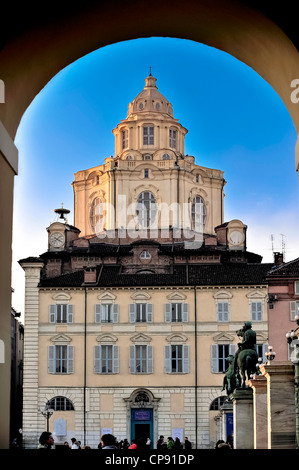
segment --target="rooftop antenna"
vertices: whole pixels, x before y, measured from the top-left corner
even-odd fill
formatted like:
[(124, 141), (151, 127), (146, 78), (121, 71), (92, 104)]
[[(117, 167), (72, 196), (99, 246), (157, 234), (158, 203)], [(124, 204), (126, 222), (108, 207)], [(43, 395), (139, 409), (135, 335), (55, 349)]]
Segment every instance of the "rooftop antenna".
[(271, 234), (271, 242), (272, 254), (274, 254), (274, 236), (275, 235)]
[(55, 213), (60, 214), (59, 219), (60, 219), (64, 220), (65, 224), (67, 221), (66, 214), (69, 214), (70, 212), (70, 210), (66, 209), (63, 207), (63, 203), (61, 203), (61, 208), (57, 209), (54, 210)]
[(283, 257), (285, 260), (285, 236), (284, 234), (280, 234), (282, 238), (282, 251)]

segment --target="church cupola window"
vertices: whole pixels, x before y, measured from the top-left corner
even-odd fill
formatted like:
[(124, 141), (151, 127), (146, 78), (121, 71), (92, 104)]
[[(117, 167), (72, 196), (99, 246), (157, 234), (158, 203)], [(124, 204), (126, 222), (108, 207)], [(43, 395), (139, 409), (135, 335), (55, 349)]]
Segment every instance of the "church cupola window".
[(146, 228), (151, 226), (154, 222), (157, 214), (157, 205), (156, 200), (153, 194), (148, 191), (144, 191), (139, 195), (137, 203), (137, 211), (136, 211), (139, 222), (142, 228)]
[(169, 129), (169, 144), (170, 148), (172, 148), (176, 149), (177, 147), (177, 131), (174, 129)]
[(104, 215), (103, 210), (103, 204), (100, 198), (96, 197), (92, 202), (90, 210), (90, 225), (93, 233), (99, 232), (103, 230)]
[(193, 229), (197, 232), (203, 232), (206, 222), (206, 207), (204, 201), (201, 196), (195, 196), (192, 202), (192, 223)]
[(123, 150), (127, 148), (128, 148), (128, 130), (126, 129), (121, 132), (122, 144), (122, 148)]
[(154, 126), (144, 126), (143, 129), (143, 145), (154, 145)]

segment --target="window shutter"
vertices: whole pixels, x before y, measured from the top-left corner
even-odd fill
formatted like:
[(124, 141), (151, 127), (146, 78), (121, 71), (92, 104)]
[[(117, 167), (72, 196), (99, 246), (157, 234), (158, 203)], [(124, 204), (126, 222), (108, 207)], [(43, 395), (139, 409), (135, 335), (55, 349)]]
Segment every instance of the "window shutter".
[(262, 302), (252, 302), (251, 305), (251, 317), (252, 321), (261, 321), (262, 319)]
[(119, 305), (117, 304), (113, 304), (112, 308), (113, 314), (113, 323), (118, 323), (119, 319)]
[(228, 302), (218, 302), (217, 305), (217, 309), (218, 321), (221, 322), (225, 322), (229, 321), (229, 306)]
[(188, 322), (188, 305), (187, 303), (183, 303), (182, 306), (182, 321), (184, 322)]
[(96, 304), (95, 307), (95, 323), (101, 323), (101, 309), (102, 305), (100, 304)]
[(211, 369), (213, 373), (215, 373), (219, 371), (218, 362), (218, 345), (214, 344), (212, 345), (211, 346)]
[(290, 301), (290, 321), (294, 321), (296, 313), (296, 301)]
[(69, 323), (73, 323), (74, 311), (74, 306), (72, 305), (67, 305), (67, 322)]
[(73, 373), (74, 371), (74, 348), (73, 346), (69, 346), (67, 347), (68, 357), (67, 372), (69, 373)]
[(223, 302), (223, 320), (224, 322), (228, 322), (229, 320), (229, 306), (228, 302)]
[(153, 321), (153, 304), (148, 303), (147, 305), (146, 303), (146, 316), (147, 322), (151, 322), (150, 323)]
[(171, 365), (171, 345), (166, 345), (165, 348), (165, 364), (164, 362), (165, 373), (171, 373), (172, 370)]
[(119, 373), (119, 346), (113, 345), (112, 351), (113, 357), (113, 364), (112, 369), (113, 367), (113, 373)]
[(189, 373), (189, 346), (187, 345), (183, 345), (183, 373)]
[(130, 323), (134, 323), (136, 320), (136, 304), (130, 304), (129, 309), (129, 321)]
[(148, 345), (147, 348), (147, 371), (148, 373), (152, 373), (153, 371), (153, 346)]
[(235, 355), (236, 349), (236, 345), (234, 344), (230, 344), (229, 347), (229, 354), (234, 355)]
[(171, 322), (172, 316), (172, 305), (171, 303), (167, 303), (166, 305), (165, 303), (165, 322)]
[(131, 373), (135, 373), (135, 363), (136, 365), (135, 356), (135, 346), (131, 344), (129, 353), (130, 355), (129, 364), (129, 368)]
[(257, 302), (257, 321), (262, 321), (262, 304), (261, 302)]
[(50, 373), (52, 374), (56, 372), (55, 369), (55, 346), (49, 346), (48, 353), (48, 373)]
[(51, 323), (55, 323), (56, 321), (56, 316), (57, 306), (55, 304), (51, 304), (53, 305), (50, 305), (49, 310), (49, 322)]
[(100, 373), (101, 371), (101, 346), (98, 345), (94, 347), (94, 372), (96, 373)]

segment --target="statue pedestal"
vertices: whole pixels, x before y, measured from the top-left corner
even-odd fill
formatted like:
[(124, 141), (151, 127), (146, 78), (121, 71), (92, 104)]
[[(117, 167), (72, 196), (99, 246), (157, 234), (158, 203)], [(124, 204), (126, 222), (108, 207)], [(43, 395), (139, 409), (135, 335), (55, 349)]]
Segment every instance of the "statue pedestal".
[(253, 379), (248, 382), (253, 390), (253, 408), (254, 430), (254, 449), (266, 449), (268, 448), (267, 407), (267, 379), (262, 375), (255, 375)]
[(294, 366), (289, 362), (278, 362), (271, 364), (263, 364), (260, 368), (260, 370), (267, 380), (268, 408), (267, 419), (268, 423), (268, 449), (296, 449), (296, 426), (295, 403), (294, 376)]
[(238, 388), (233, 392), (232, 396), (234, 415), (234, 449), (254, 449), (254, 440), (253, 417), (253, 390), (250, 388)]

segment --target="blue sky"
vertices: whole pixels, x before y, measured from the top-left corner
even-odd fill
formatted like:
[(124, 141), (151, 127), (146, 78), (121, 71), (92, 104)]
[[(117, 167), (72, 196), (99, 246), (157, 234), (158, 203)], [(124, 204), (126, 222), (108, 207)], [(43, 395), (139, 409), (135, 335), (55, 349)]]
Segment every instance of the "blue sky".
[(27, 256), (38, 256), (47, 250), (47, 228), (55, 219), (54, 209), (62, 205), (71, 210), (68, 223), (73, 223), (73, 192), (71, 184), (77, 171), (102, 164), (105, 158), (114, 154), (114, 137), (111, 130), (127, 115), (128, 105), (143, 88), (151, 65), (159, 90), (173, 105), (174, 115), (188, 131), (185, 141), (185, 154), (194, 155), (198, 165), (223, 170), (227, 183), (225, 187), (225, 220), (240, 219), (248, 226), (248, 249), (262, 255), (264, 262), (272, 262), (272, 234), (275, 251), (280, 251), (284, 240), (287, 261), (298, 257), (297, 236), (299, 225), (297, 218), (298, 198), (298, 175), (295, 170), (295, 153), (296, 131), (288, 111), (274, 90), (252, 69), (222, 51), (187, 40), (167, 38), (150, 38), (128, 41), (105, 47), (85, 56), (64, 69), (49, 82), (34, 100), (23, 116), (15, 140), (19, 153), (19, 174), (15, 179), (12, 287), (16, 290), (12, 302), (17, 310), (23, 311), (24, 280), (23, 271), (16, 261)]

